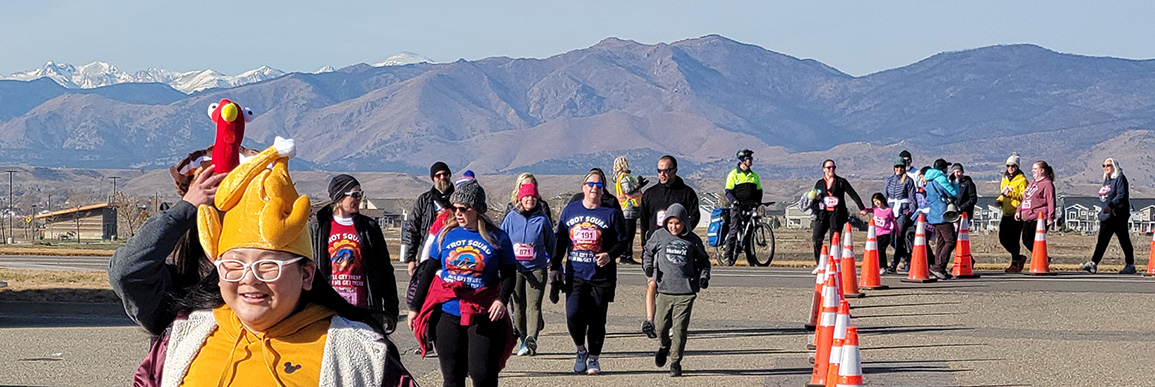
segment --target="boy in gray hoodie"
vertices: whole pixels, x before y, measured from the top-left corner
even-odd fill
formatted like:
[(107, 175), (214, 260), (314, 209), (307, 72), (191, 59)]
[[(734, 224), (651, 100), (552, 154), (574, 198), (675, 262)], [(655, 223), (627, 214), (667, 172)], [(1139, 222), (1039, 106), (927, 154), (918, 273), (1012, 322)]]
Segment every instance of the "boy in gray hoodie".
[(647, 241), (642, 254), (643, 269), (647, 277), (654, 278), (657, 284), (657, 311), (656, 316), (660, 346), (655, 357), (655, 364), (660, 368), (670, 359), (670, 376), (681, 376), (681, 361), (685, 346), (692, 307), (698, 291), (707, 287), (710, 275), (710, 262), (702, 240), (686, 226), (687, 211), (681, 204), (673, 203), (666, 211), (663, 229), (656, 230)]

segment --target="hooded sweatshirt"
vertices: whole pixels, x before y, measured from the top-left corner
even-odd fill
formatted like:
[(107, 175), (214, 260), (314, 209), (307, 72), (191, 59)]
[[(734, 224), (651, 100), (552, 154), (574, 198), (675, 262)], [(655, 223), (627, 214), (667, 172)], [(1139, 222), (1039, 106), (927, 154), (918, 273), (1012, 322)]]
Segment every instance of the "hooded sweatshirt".
[(951, 197), (958, 197), (959, 193), (959, 186), (957, 182), (950, 181), (948, 176), (938, 169), (930, 168), (925, 174), (925, 178), (929, 185), (930, 182), (936, 182), (943, 190), (946, 193)]
[(1055, 194), (1053, 182), (1049, 179), (1045, 177), (1031, 182), (1024, 193), (1024, 198), (1018, 210), (1021, 220), (1026, 221), (1034, 221), (1040, 219), (1053, 220), (1055, 216)]
[(686, 224), (688, 229), (693, 230), (701, 221), (698, 196), (694, 189), (685, 184), (684, 180), (677, 175), (665, 183), (656, 185), (645, 191), (641, 201), (640, 225), (642, 234), (643, 247), (649, 235), (656, 230), (664, 227), (665, 212), (672, 204), (677, 203), (687, 210), (687, 215), (683, 220)]
[(1000, 205), (1002, 209), (1004, 217), (1013, 217), (1018, 208), (1021, 204), (1024, 192), (1028, 184), (1026, 177), (1021, 171), (1017, 171), (1014, 175), (1009, 178), (1004, 176), (1001, 182), (1000, 189), (1000, 193), (1009, 187), (1011, 191), (1006, 195), (1000, 195), (996, 200)]
[(519, 272), (529, 272), (547, 267), (549, 260), (549, 254), (553, 251), (556, 241), (556, 236), (553, 231), (551, 222), (539, 205), (526, 213), (522, 213), (515, 210), (507, 214), (501, 225), (502, 230), (506, 232), (511, 241)]
[[(710, 279), (710, 266), (709, 257), (699, 236), (686, 227), (680, 235), (673, 235), (664, 226), (652, 234), (643, 251), (642, 263), (645, 274), (656, 281), (658, 292), (664, 294), (684, 295), (698, 293), (700, 286), (700, 279)], [(686, 211), (680, 204), (673, 204), (666, 211), (666, 220), (672, 218), (685, 219)]]
[(322, 360), (330, 321), (335, 312), (323, 306), (310, 304), (305, 308), (281, 321), (263, 333), (255, 333), (248, 330), (233, 311), (226, 305), (213, 309), (213, 315), (217, 323), (217, 329), (208, 336), (185, 376), (183, 384), (189, 386), (218, 385), (222, 380), (224, 385), (243, 385), (254, 386), (277, 385), (319, 385)]
[(1099, 192), (1100, 199), (1104, 204), (1105, 211), (1100, 213), (1098, 217), (1100, 221), (1104, 221), (1115, 218), (1129, 219), (1130, 214), (1129, 191), (1129, 186), (1126, 177), (1120, 172), (1113, 178), (1109, 176), (1105, 177), (1103, 185)]

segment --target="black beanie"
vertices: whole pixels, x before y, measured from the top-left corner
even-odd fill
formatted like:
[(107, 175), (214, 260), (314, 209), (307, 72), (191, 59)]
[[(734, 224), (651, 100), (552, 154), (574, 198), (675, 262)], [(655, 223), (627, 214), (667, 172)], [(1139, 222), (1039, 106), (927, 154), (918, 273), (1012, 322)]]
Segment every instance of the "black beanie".
[(352, 176), (345, 174), (340, 174), (332, 178), (328, 186), (328, 193), (332, 202), (336, 202), (343, 198), (346, 192), (355, 187), (360, 185), (358, 181)]
[(907, 150), (904, 150), (900, 152), (899, 157), (909, 158), (913, 158), (912, 157), (911, 153)]
[(945, 160), (940, 158), (940, 159), (935, 160), (934, 165), (933, 163), (933, 168), (944, 172), (945, 173), (950, 164)]
[(435, 174), (441, 171), (444, 171), (448, 173), (452, 173), (450, 169), (446, 163), (439, 161), (433, 164), (430, 168), (430, 179), (433, 179)]

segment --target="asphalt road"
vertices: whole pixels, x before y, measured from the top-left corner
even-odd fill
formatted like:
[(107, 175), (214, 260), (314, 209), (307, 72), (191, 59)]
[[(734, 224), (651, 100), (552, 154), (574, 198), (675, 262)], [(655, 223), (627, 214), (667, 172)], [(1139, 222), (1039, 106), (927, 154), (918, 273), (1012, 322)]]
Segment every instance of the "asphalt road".
[[(1155, 385), (1155, 353), (1148, 344), (1154, 341), (1155, 279), (1111, 274), (1092, 275), (1065, 273), (1050, 278), (984, 272), (982, 278), (923, 284), (901, 283), (896, 275), (882, 278), (892, 289), (869, 292), (866, 298), (852, 299), (852, 323), (860, 328), (863, 364), (867, 385), (908, 386), (990, 385), (1006, 386), (1033, 385)], [(602, 364), (606, 374), (596, 377), (572, 375), (573, 347), (564, 328), (564, 306), (551, 304), (543, 305), (547, 326), (542, 333), (539, 356), (513, 358), (502, 375), (502, 385), (633, 386), (659, 382), (693, 386), (804, 385), (811, 371), (806, 349), (807, 333), (803, 328), (815, 279), (807, 270), (779, 268), (716, 268), (710, 288), (703, 291), (696, 301), (682, 379), (671, 380), (651, 360), (657, 343), (639, 334), (644, 280), (637, 266), (622, 267), (617, 300), (610, 308), (607, 342)], [(131, 323), (116, 304), (0, 304), (0, 384), (41, 385), (124, 385), (146, 350), (148, 337)], [(411, 333), (403, 326), (392, 338), (405, 353), (403, 361), (425, 386), (441, 382), (436, 359), (420, 359), (410, 353), (415, 346)], [(98, 271), (108, 262), (89, 258), (19, 259), (0, 257), (2, 267), (83, 267)]]

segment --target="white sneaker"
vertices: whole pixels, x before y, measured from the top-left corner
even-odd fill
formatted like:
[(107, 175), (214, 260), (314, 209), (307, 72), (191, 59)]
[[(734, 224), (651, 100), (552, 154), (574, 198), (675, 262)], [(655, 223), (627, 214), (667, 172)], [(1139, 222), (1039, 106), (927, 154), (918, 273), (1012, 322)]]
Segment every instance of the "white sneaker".
[(601, 371), (599, 359), (598, 357), (593, 357), (591, 356), (588, 361), (587, 372), (588, 375), (598, 375)]

